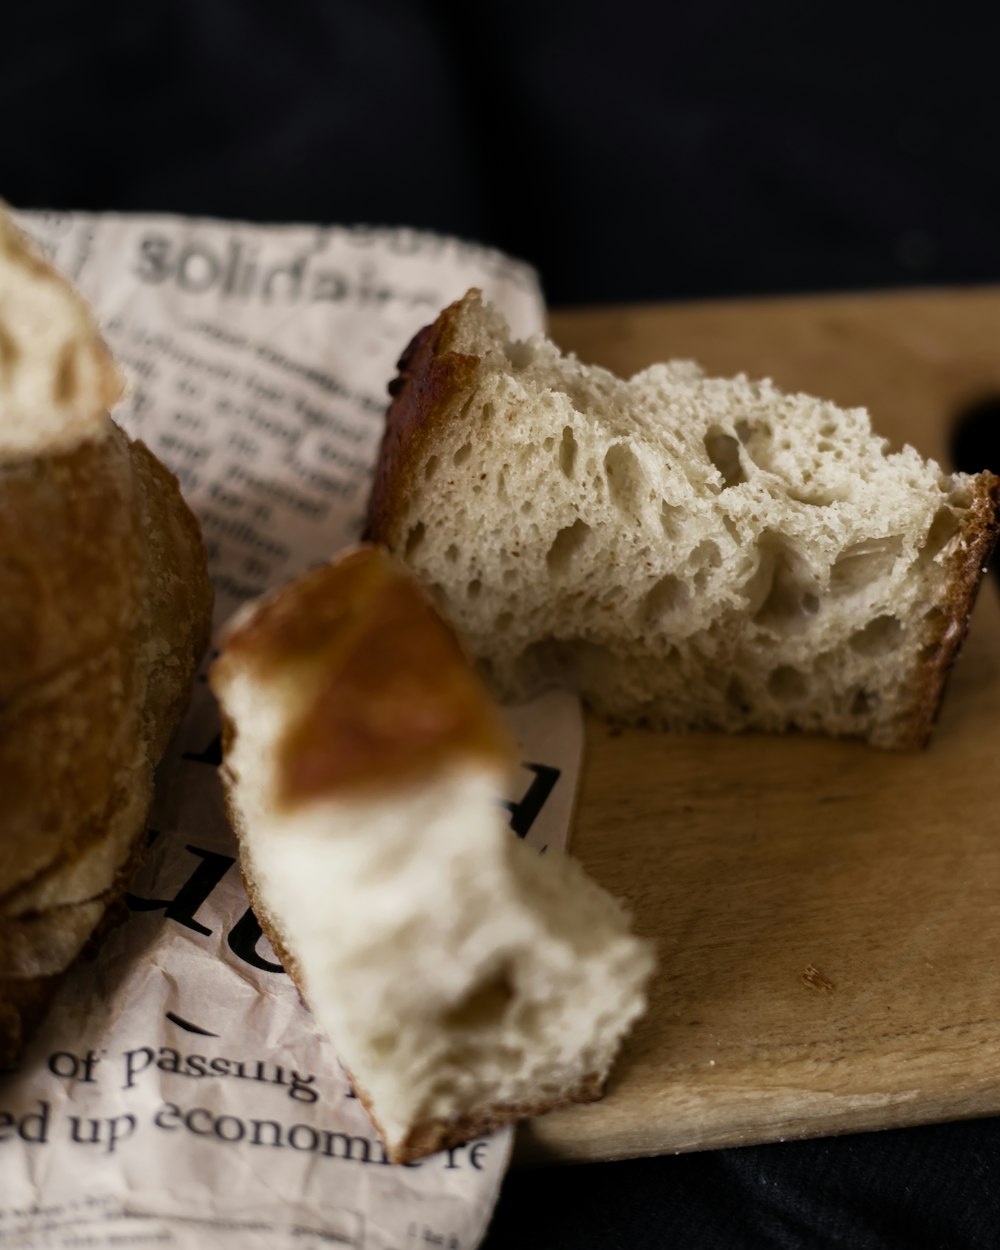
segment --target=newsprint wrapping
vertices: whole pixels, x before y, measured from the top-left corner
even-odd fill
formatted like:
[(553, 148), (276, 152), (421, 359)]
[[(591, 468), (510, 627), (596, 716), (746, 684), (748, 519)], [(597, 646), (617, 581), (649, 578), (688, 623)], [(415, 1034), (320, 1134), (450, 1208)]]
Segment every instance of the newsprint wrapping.
[[(73, 969), (19, 1071), (0, 1080), (0, 1247), (239, 1247), (244, 1250), (340, 1246), (371, 1250), (472, 1250), (483, 1238), (510, 1154), (510, 1129), (406, 1167), (389, 1165), (368, 1118), (254, 920), (241, 885), (218, 782), (219, 728), (202, 671), (186, 719), (160, 771), (147, 860), (129, 895), (129, 916), (91, 961)], [(216, 628), (244, 601), (295, 576), (357, 540), (395, 362), (413, 333), (472, 285), (482, 287), (522, 337), (542, 327), (543, 306), (533, 271), (489, 249), (405, 229), (274, 227), (168, 218), (22, 213), (19, 222), (91, 301), (132, 386), (114, 417), (172, 468), (203, 528), (217, 595)], [(566, 696), (551, 696), (511, 714), (525, 761), (509, 805), (513, 827), (539, 848), (564, 848), (580, 762), (582, 730), (577, 704)]]

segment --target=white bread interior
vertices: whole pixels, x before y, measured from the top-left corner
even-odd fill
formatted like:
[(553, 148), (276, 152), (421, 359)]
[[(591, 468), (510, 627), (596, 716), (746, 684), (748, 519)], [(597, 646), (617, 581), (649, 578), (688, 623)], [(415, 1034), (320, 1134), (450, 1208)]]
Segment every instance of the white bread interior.
[(473, 291), (415, 340), (400, 364), (370, 511), (369, 536), (403, 559), (435, 596), (505, 698), (520, 699), (548, 684), (570, 684), (603, 716), (662, 729), (797, 730), (862, 737), (882, 746), (914, 746), (926, 740), (996, 532), (996, 477), (945, 473), (908, 446), (894, 453), (871, 429), (868, 413), (804, 395), (784, 395), (768, 381), (707, 377), (690, 361), (654, 365), (627, 381), (563, 354), (543, 336), (512, 342), (502, 317)]
[(90, 308), (65, 279), (37, 253), (0, 203), (0, 457), (69, 448), (84, 439), (107, 437), (106, 414), (121, 397), (124, 383), (104, 342)]

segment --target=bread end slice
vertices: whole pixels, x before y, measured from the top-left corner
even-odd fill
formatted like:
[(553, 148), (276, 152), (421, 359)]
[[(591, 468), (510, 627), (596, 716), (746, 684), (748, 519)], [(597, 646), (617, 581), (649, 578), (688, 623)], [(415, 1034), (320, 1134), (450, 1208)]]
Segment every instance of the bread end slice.
[(247, 889), (255, 914), (353, 1080), (394, 1162), (405, 1162), (530, 1114), (598, 1094), (626, 1032), (642, 1010), (652, 959), (647, 944), (632, 936), (623, 909), (564, 855), (539, 855), (513, 836), (500, 803), (515, 758), (503, 724), (455, 639), (424, 594), (384, 552), (364, 547), (302, 579), (238, 618), (211, 675), (225, 717), (223, 776)]
[(655, 365), (626, 380), (562, 354), (544, 336), (513, 342), (500, 316), (471, 291), (417, 336), (400, 361), (370, 503), (368, 536), (407, 564), (462, 635), (503, 699), (522, 699), (550, 685), (568, 685), (608, 719), (665, 730), (794, 731), (864, 738), (878, 746), (906, 749), (927, 742), (997, 533), (999, 480), (992, 474), (948, 474), (907, 447), (895, 452), (872, 431), (868, 414), (809, 396), (783, 394), (767, 380), (708, 377), (690, 361)]

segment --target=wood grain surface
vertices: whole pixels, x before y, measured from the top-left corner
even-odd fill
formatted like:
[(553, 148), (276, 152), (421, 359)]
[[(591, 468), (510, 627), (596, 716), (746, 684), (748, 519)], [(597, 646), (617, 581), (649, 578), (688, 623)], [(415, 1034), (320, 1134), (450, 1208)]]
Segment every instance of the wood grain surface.
[[(606, 1159), (887, 1127), (1000, 1112), (1000, 607), (992, 580), (984, 587), (932, 746), (922, 754), (892, 755), (858, 744), (794, 738), (616, 734), (592, 718), (573, 849), (598, 881), (630, 902), (640, 931), (655, 938), (660, 962), (648, 1015), (625, 1048), (604, 1102), (544, 1116), (519, 1131), (518, 1159)], [(562, 346), (624, 374), (671, 355), (697, 359), (713, 372), (771, 375), (779, 385), (870, 408), (877, 431), (944, 461), (954, 413), (985, 394), (1000, 393), (1000, 293), (988, 290), (797, 299), (553, 314), (552, 333)]]

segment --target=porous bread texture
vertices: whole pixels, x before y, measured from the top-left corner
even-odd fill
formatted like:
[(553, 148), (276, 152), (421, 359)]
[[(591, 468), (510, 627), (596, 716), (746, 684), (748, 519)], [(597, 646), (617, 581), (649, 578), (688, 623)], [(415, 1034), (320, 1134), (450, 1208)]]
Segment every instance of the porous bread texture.
[(792, 730), (861, 737), (886, 748), (922, 745), (929, 734), (995, 536), (998, 480), (990, 473), (948, 475), (908, 446), (896, 453), (872, 433), (868, 413), (804, 395), (783, 395), (771, 382), (707, 377), (690, 361), (653, 365), (627, 381), (565, 355), (543, 336), (512, 343), (502, 317), (472, 291), (415, 339), (400, 363), (370, 506), (368, 534), (408, 564), (466, 639), (503, 697), (517, 701), (550, 684), (569, 684), (606, 718), (663, 729)]
[(0, 1067), (16, 1060), (28, 1029), (41, 1012), (58, 976), (91, 944), (113, 915), (138, 860), (153, 792), (154, 771), (186, 705), (193, 676), (208, 637), (212, 600), (202, 536), (172, 474), (141, 444), (132, 442), (105, 410), (119, 392), (118, 376), (85, 306), (68, 284), (31, 250), (0, 210)]
[[(339, 663), (370, 675), (349, 706), (334, 698), (332, 716), (353, 718), (353, 732), (367, 741), (403, 674), (382, 682), (371, 654), (335, 657), (327, 650), (321, 675), (311, 648), (274, 653), (270, 602), (242, 619), (211, 674), (226, 722), (224, 776), (245, 879), (257, 915), (354, 1082), (394, 1162), (404, 1162), (563, 1102), (597, 1097), (624, 1035), (642, 1009), (652, 956), (645, 943), (631, 936), (623, 909), (565, 855), (539, 855), (511, 834), (500, 801), (514, 761), (507, 747), (469, 750), (452, 737), (448, 714), (436, 701), (423, 708), (413, 687), (407, 691), (417, 769), (396, 752), (361, 783), (344, 776), (296, 797), (288, 793), (284, 747)], [(362, 630), (388, 650), (405, 627), (427, 641), (430, 629), (451, 636), (416, 588), (409, 585), (391, 631), (382, 631), (384, 581), (341, 628)], [(487, 721), (487, 741), (502, 742), (505, 734), (484, 690), (478, 689), (475, 717)], [(406, 582), (385, 556), (370, 549), (352, 555), (397, 586)], [(346, 730), (341, 718), (333, 735), (319, 744), (334, 750)], [(295, 584), (278, 597), (291, 607), (302, 607)], [(445, 753), (427, 749), (440, 737), (449, 743)]]
[[(320, 803), (270, 828), (248, 792), (257, 784), (237, 785), (245, 871), (269, 920), (268, 927), (297, 966), (301, 993), (366, 1101), (393, 1162), (407, 1161), (425, 1152), (413, 1149), (432, 1123), (444, 1128), (434, 1145), (480, 1135), (484, 1128), (600, 1092), (624, 1034), (641, 1011), (649, 958), (628, 932), (618, 906), (568, 858), (555, 853), (540, 856), (510, 833), (497, 802), (504, 779), (502, 771), (461, 766), (384, 798)], [(247, 754), (230, 757), (241, 778), (255, 776), (265, 743), (242, 702), (245, 691), (235, 690), (231, 707)], [(462, 1120), (468, 1125), (459, 1134), (446, 1134), (447, 1126)]]
[(84, 439), (106, 437), (105, 413), (122, 397), (123, 382), (88, 305), (64, 278), (36, 252), (0, 201), (0, 457), (66, 448)]

